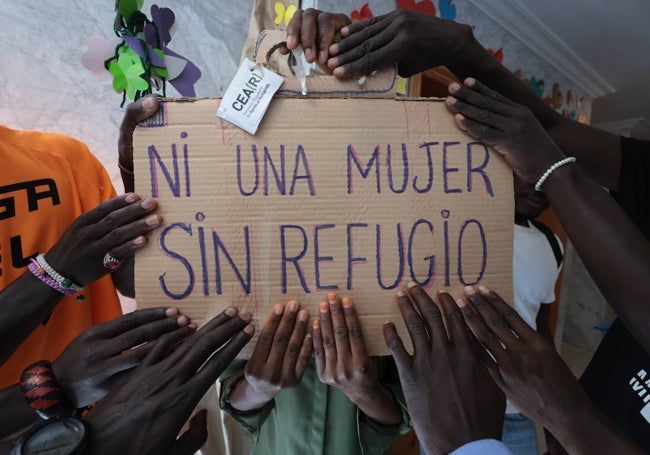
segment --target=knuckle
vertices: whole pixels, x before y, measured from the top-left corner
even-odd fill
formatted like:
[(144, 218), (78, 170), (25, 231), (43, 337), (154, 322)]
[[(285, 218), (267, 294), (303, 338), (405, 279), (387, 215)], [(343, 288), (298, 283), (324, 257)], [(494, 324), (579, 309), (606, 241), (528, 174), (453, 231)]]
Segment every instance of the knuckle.
[(262, 332), (264, 333), (261, 333), (258, 339), (258, 344), (263, 345), (269, 345), (271, 344), (273, 340), (273, 336), (271, 334)]
[(395, 338), (391, 337), (391, 338), (387, 340), (387, 347), (390, 352), (393, 353), (398, 351), (400, 343), (396, 337)]
[(335, 329), (335, 337), (339, 339), (348, 337), (348, 331), (346, 327), (339, 327)]
[(337, 384), (341, 384), (349, 381), (350, 377), (349, 373), (345, 370), (341, 371), (338, 371), (333, 381), (337, 383)]
[(440, 319), (442, 316), (440, 311), (437, 307), (435, 303), (431, 302), (430, 304), (424, 306), (423, 312), (424, 316), (428, 318), (429, 319), (434, 319), (432, 320)]
[(283, 334), (276, 334), (274, 338), (274, 344), (278, 345), (279, 346), (285, 346), (288, 342), (289, 338), (287, 335)]
[(289, 343), (289, 344), (286, 351), (286, 356), (292, 359), (293, 359), (297, 358), (300, 352), (301, 346), (299, 343)]
[(335, 343), (335, 341), (333, 337), (329, 336), (324, 336), (323, 339), (323, 346), (327, 348), (333, 347)]
[(361, 327), (354, 325), (350, 330), (350, 338), (356, 341), (364, 340), (363, 339), (363, 335)]
[(408, 327), (413, 333), (417, 334), (421, 334), (425, 333), (425, 326), (423, 320), (417, 315), (413, 314), (408, 316), (406, 322)]
[(458, 310), (453, 310), (449, 312), (448, 313), (449, 318), (455, 321), (456, 322), (463, 322), (464, 320), (462, 313)]
[(485, 329), (480, 331), (476, 337), (478, 341), (482, 344), (487, 345), (485, 344), (490, 344), (495, 338), (494, 334), (488, 329)]
[(122, 317), (122, 326), (123, 326), (125, 330), (127, 330), (135, 326), (137, 321), (135, 315), (132, 313), (128, 313)]

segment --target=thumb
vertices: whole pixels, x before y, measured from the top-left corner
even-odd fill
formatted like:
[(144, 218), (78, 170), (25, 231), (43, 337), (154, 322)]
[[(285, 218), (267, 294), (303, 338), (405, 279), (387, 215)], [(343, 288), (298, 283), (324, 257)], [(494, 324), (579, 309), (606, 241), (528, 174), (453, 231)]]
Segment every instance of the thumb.
[(120, 159), (124, 164), (132, 164), (133, 142), (133, 133), (138, 123), (152, 116), (157, 112), (159, 104), (158, 99), (154, 96), (146, 96), (128, 105), (120, 127), (118, 146), (118, 151)]

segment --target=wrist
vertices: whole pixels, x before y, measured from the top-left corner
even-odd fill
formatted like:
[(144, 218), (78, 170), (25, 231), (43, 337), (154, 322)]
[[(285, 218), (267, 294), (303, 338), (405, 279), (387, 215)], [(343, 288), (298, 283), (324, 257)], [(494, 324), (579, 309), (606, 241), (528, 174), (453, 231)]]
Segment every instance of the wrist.
[(249, 382), (245, 376), (242, 376), (240, 380), (234, 385), (230, 397), (230, 403), (232, 407), (240, 411), (250, 411), (261, 408), (273, 399), (278, 392), (273, 390), (256, 388)]

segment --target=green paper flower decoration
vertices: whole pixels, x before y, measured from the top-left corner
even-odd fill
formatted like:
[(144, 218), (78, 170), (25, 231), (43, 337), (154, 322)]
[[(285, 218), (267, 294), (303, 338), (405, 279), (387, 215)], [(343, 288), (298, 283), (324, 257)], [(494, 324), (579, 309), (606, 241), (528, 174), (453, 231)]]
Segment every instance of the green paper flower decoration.
[(116, 92), (120, 92), (125, 91), (128, 98), (134, 100), (137, 91), (144, 91), (148, 89), (149, 85), (148, 81), (143, 78), (145, 71), (138, 54), (129, 47), (123, 46), (118, 49), (119, 59), (110, 61), (108, 69), (113, 76), (113, 87)]

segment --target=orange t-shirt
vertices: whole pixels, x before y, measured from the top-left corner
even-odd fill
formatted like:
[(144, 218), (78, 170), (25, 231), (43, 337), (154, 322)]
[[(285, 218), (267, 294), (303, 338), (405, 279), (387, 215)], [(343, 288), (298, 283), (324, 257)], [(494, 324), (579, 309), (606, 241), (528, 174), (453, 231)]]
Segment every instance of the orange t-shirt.
[[(110, 179), (103, 167), (82, 142), (58, 134), (14, 130), (0, 127), (0, 289), (4, 289), (8, 284), (28, 270), (29, 257), (39, 252), (46, 253), (78, 216), (116, 195)], [(0, 390), (18, 382), (22, 370), (30, 364), (41, 359), (54, 360), (68, 343), (82, 331), (96, 324), (115, 318), (121, 314), (120, 303), (111, 277), (108, 275), (84, 288), (85, 301), (77, 301), (76, 296), (66, 296), (58, 303), (47, 322), (39, 326), (0, 369)]]

